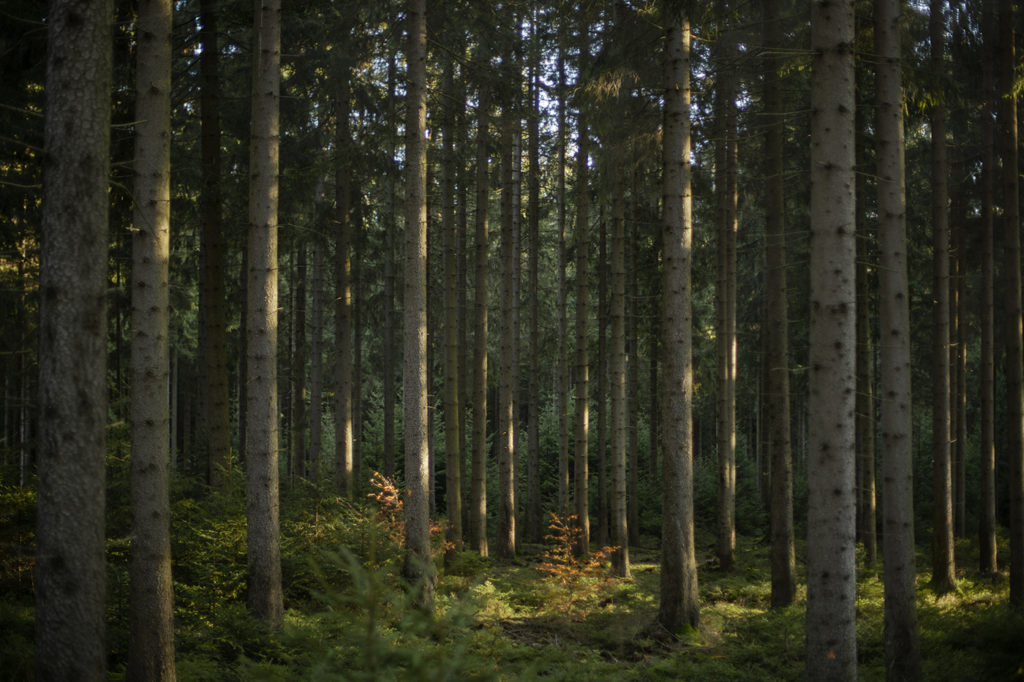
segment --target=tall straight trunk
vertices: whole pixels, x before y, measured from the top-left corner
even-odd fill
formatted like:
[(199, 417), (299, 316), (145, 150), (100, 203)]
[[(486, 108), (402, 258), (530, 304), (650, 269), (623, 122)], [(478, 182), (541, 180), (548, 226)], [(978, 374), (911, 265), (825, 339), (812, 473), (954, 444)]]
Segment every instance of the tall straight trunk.
[(618, 548), (612, 557), (613, 572), (620, 577), (630, 577), (627, 495), (627, 375), (625, 307), (626, 289), (625, 254), (625, 202), (622, 172), (617, 164), (613, 183), (612, 234), (610, 269), (611, 273), (611, 342), (610, 365), (611, 403), (611, 459), (612, 481), (611, 544)]
[(951, 403), (953, 452), (952, 477), (954, 517), (954, 532), (957, 537), (966, 537), (966, 496), (967, 422), (967, 286), (965, 239), (967, 209), (963, 188), (967, 183), (967, 177), (962, 177), (953, 205), (960, 209), (953, 212), (956, 220), (953, 236), (953, 259), (951, 267), (954, 271), (952, 297), (955, 302), (951, 309), (951, 317), (956, 320), (951, 338), (955, 351), (950, 358), (954, 368), (951, 386)]
[[(627, 473), (627, 527), (630, 544), (638, 544), (640, 533), (640, 509), (639, 490), (640, 474), (638, 412), (639, 370), (640, 366), (637, 355), (638, 341), (638, 321), (640, 314), (626, 314), (625, 325), (626, 385)], [(630, 213), (626, 245), (626, 279), (625, 310), (632, 311), (639, 301), (638, 290), (637, 247), (639, 241), (639, 202), (634, 199)], [(657, 469), (656, 447), (652, 446), (648, 448), (647, 472), (648, 480), (652, 482), (659, 480)], [(637, 174), (633, 174), (633, 197), (641, 196), (638, 186)]]
[(664, 250), (663, 279), (662, 341), (664, 350), (661, 394), (663, 463), (662, 486), (662, 535), (660, 601), (657, 623), (671, 634), (699, 625), (698, 581), (695, 548), (693, 502), (692, 400), (693, 396), (692, 349), (692, 299), (691, 280), (692, 258), (692, 196), (690, 184), (690, 29), (688, 16), (671, 17), (667, 31), (666, 80), (663, 153), (663, 246)]
[(278, 302), (278, 264), (277, 259), (279, 142), (280, 28), (280, 0), (256, 0), (254, 22), (254, 61), (250, 155), (247, 334), (247, 419), (246, 452), (247, 478), (248, 604), (254, 615), (274, 630), (283, 625), (283, 599), (280, 556), (277, 358)]
[[(737, 205), (736, 171), (737, 161), (735, 82), (733, 77), (735, 45), (730, 29), (725, 27), (715, 47), (717, 78), (715, 93), (717, 128), (715, 178), (718, 223), (716, 307), (717, 377), (717, 415), (718, 493), (716, 554), (722, 571), (729, 571), (733, 567), (736, 541), (735, 516), (736, 492), (736, 314), (736, 251)], [(716, 0), (715, 15), (724, 23), (727, 15), (726, 1)]]
[[(856, 375), (857, 388), (856, 407), (856, 480), (857, 502), (857, 537), (863, 547), (865, 568), (872, 568), (876, 564), (878, 551), (877, 525), (876, 430), (874, 381), (875, 350), (873, 336), (873, 314), (872, 295), (876, 288), (877, 258), (872, 248), (876, 239), (868, 220), (869, 207), (867, 200), (868, 172), (857, 172), (855, 189), (857, 246), (856, 295), (857, 316)], [(866, 132), (869, 126), (867, 119), (867, 107), (859, 106), (855, 116), (855, 156), (857, 171), (864, 171), (867, 163)], [(857, 89), (867, 89), (867, 68), (858, 68), (857, 73)]]
[(416, 591), (418, 604), (429, 612), (433, 605), (435, 578), (431, 555), (429, 521), (429, 488), (427, 420), (427, 347), (426, 282), (427, 233), (426, 92), (426, 0), (409, 0), (406, 4), (408, 20), (407, 81), (405, 238), (404, 289), (404, 345), (403, 398), (405, 467), (405, 483), (408, 490), (405, 506), (405, 539), (406, 555), (402, 573)]
[(528, 253), (527, 274), (528, 338), (527, 361), (527, 476), (525, 518), (525, 539), (531, 542), (540, 542), (543, 536), (541, 504), (540, 401), (540, 359), (541, 347), (539, 298), (540, 294), (539, 269), (541, 243), (540, 238), (540, 127), (539, 40), (536, 34), (538, 29), (534, 18), (530, 71), (530, 108), (528, 114), (528, 147), (527, 249)]
[[(932, 584), (938, 593), (948, 592), (955, 587), (955, 563), (954, 559), (950, 415), (949, 301), (948, 172), (946, 149), (946, 108), (941, 97), (933, 105), (930, 118), (932, 161), (931, 167), (933, 240), (932, 381), (933, 414), (932, 419), (933, 481), (933, 531)], [(931, 65), (935, 73), (943, 73), (945, 24), (943, 14), (946, 0), (930, 0)]]
[[(488, 245), (488, 214), (489, 192), (488, 154), (490, 94), (485, 78), (481, 78), (478, 110), (475, 239), (474, 338), (472, 407), (473, 411), (471, 448), (472, 456), (472, 478), (470, 496), (470, 545), (482, 556), (488, 556), (486, 516), (487, 512), (487, 487), (486, 483), (487, 455), (486, 431), (487, 423)], [(490, 58), (486, 51), (482, 49), (481, 68), (486, 69)]]
[(796, 599), (796, 574), (793, 514), (793, 487), (790, 425), (787, 280), (786, 271), (784, 148), (785, 123), (779, 73), (780, 63), (777, 51), (782, 34), (777, 0), (767, 0), (763, 5), (763, 34), (766, 53), (764, 59), (764, 93), (766, 124), (765, 141), (765, 212), (766, 228), (765, 311), (766, 321), (763, 340), (765, 349), (766, 425), (773, 460), (771, 468), (771, 603), (773, 607), (789, 606)]
[(568, 323), (567, 314), (567, 281), (566, 277), (567, 259), (566, 236), (566, 152), (567, 142), (566, 103), (565, 99), (566, 83), (564, 48), (560, 39), (557, 69), (558, 73), (557, 104), (558, 130), (558, 142), (556, 175), (557, 213), (557, 282), (556, 305), (557, 331), (556, 405), (558, 436), (558, 459), (557, 463), (558, 479), (558, 513), (565, 517), (569, 512), (569, 407)]
[(305, 476), (309, 477), (318, 487), (322, 476), (320, 463), (322, 443), (322, 433), (323, 353), (322, 346), (323, 332), (324, 290), (323, 267), (323, 224), (322, 187), (317, 190), (316, 200), (315, 221), (316, 233), (312, 243), (312, 278), (310, 348), (310, 412), (308, 462), (305, 468)]
[(349, 68), (347, 64), (339, 68), (340, 85), (338, 90), (336, 106), (335, 155), (336, 247), (334, 267), (335, 276), (335, 482), (338, 493), (349, 499), (353, 499), (354, 493), (353, 425), (352, 420), (352, 343), (351, 254), (352, 228), (351, 207), (353, 170), (348, 163), (350, 146), (349, 119)]
[(306, 410), (307, 391), (306, 378), (306, 300), (307, 289), (306, 285), (308, 266), (306, 242), (302, 239), (297, 239), (295, 295), (295, 302), (293, 312), (293, 332), (294, 338), (292, 415), (291, 452), (289, 471), (290, 485), (294, 485), (295, 478), (303, 476), (303, 468), (306, 457), (306, 440), (308, 428), (308, 418)]
[(995, 30), (993, 4), (990, 0), (983, 3), (984, 60), (983, 67), (984, 114), (982, 118), (982, 134), (981, 217), (983, 236), (982, 263), (980, 396), (981, 412), (980, 478), (981, 496), (979, 515), (979, 571), (983, 574), (994, 574), (998, 569), (996, 532), (995, 451), (995, 302), (994, 195), (995, 176), (997, 172), (995, 158), (994, 87)]
[(137, 49), (134, 175), (133, 252), (131, 296), (132, 315), (131, 487), (133, 539), (130, 568), (131, 585), (129, 615), (132, 639), (129, 651), (128, 674), (132, 679), (175, 680), (169, 489), (169, 325), (171, 13), (171, 0), (146, 0), (140, 3), (136, 27)]
[(1021, 280), (1020, 257), (1020, 226), (1018, 184), (1018, 139), (1017, 104), (1014, 86), (1015, 60), (1014, 3), (1009, 0), (999, 0), (999, 57), (995, 60), (999, 73), (1001, 148), (1003, 152), (1002, 177), (1004, 273), (1004, 317), (1006, 360), (1007, 422), (1008, 433), (1007, 454), (1010, 467), (1010, 602), (1016, 609), (1024, 609), (1024, 360), (1022, 346)]
[(218, 29), (218, 0), (203, 0), (200, 4), (200, 39), (204, 47), (200, 57), (200, 80), (202, 194), (200, 198), (201, 222), (201, 249), (203, 264), (201, 297), (204, 325), (202, 339), (205, 347), (201, 353), (205, 363), (203, 375), (205, 396), (204, 400), (208, 464), (208, 481), (213, 489), (224, 490), (230, 483), (231, 459), (229, 394), (227, 356), (227, 322), (225, 277), (226, 261), (226, 239), (221, 215), (219, 86), (217, 33)]
[(891, 680), (913, 680), (921, 678), (921, 658), (915, 596), (916, 569), (914, 535), (910, 319), (907, 259), (902, 72), (900, 57), (900, 0), (875, 0), (875, 42), (878, 59), (876, 79), (876, 125), (880, 262), (879, 273), (879, 296), (881, 339), (881, 417), (880, 426), (883, 448), (882, 505), (884, 513), (883, 551), (884, 559), (884, 620), (886, 677)]
[(442, 154), (440, 172), (441, 210), (441, 227), (443, 246), (444, 286), (443, 364), (444, 374), (443, 396), (447, 478), (446, 492), (448, 527), (448, 540), (453, 543), (455, 552), (463, 550), (462, 525), (462, 439), (460, 412), (459, 331), (459, 298), (460, 294), (455, 213), (455, 133), (453, 63), (449, 61), (445, 63), (442, 87), (445, 94), (442, 107)]
[(517, 455), (515, 413), (517, 383), (516, 378), (517, 355), (516, 350), (518, 332), (517, 316), (518, 300), (516, 282), (518, 270), (516, 266), (518, 259), (517, 238), (519, 202), (515, 186), (518, 181), (515, 158), (518, 153), (518, 111), (515, 104), (506, 104), (503, 113), (503, 141), (501, 225), (501, 276), (499, 297), (501, 302), (501, 350), (497, 414), (498, 521), (496, 547), (498, 555), (504, 558), (514, 557), (516, 551), (515, 522), (515, 489), (514, 466)]
[[(395, 370), (394, 365), (396, 348), (395, 331), (397, 314), (394, 307), (396, 279), (397, 203), (394, 170), (388, 173), (385, 181), (387, 209), (384, 242), (384, 296), (382, 354), (384, 431), (383, 438), (383, 465), (385, 477), (392, 479), (395, 475)], [(396, 122), (396, 95), (397, 67), (393, 54), (388, 63), (388, 88), (387, 121)], [(394, 161), (396, 154), (394, 146), (389, 144), (389, 161)]]
[[(359, 496), (360, 484), (364, 479), (362, 453), (363, 432), (362, 407), (362, 350), (363, 338), (362, 315), (362, 268), (364, 225), (364, 213), (360, 202), (357, 198), (352, 224), (350, 245), (351, 263), (350, 290), (350, 324), (352, 333), (350, 406), (352, 427), (352, 463), (354, 495)], [(359, 197), (363, 194), (358, 185), (353, 195)]]
[(811, 31), (813, 61), (811, 108), (811, 203), (809, 400), (808, 505), (806, 647), (806, 672), (809, 680), (856, 680), (856, 550), (855, 441), (855, 290), (854, 109), (854, 0), (812, 4)]
[(608, 387), (609, 358), (607, 330), (608, 322), (608, 281), (607, 228), (604, 209), (602, 205), (598, 222), (598, 257), (594, 268), (598, 276), (597, 317), (597, 339), (596, 378), (597, 384), (593, 402), (595, 415), (596, 429), (595, 437), (597, 454), (597, 484), (596, 539), (599, 546), (607, 546), (609, 539), (609, 530), (608, 449), (608, 418), (609, 414)]
[(106, 488), (108, 236), (112, 1), (82, 4), (54, 0), (47, 15), (47, 98), (44, 114), (44, 152), (40, 263), (39, 420), (35, 594), (35, 674), (39, 680), (102, 680), (106, 679), (105, 610), (106, 582), (104, 517)]
[(576, 550), (580, 555), (589, 553), (590, 533), (589, 504), (589, 404), (588, 291), (589, 245), (589, 182), (588, 177), (589, 133), (585, 116), (581, 109), (578, 118), (579, 133), (576, 166), (576, 218), (575, 241), (576, 255), (575, 312), (575, 385), (574, 424), (574, 507), (577, 527), (579, 532)]

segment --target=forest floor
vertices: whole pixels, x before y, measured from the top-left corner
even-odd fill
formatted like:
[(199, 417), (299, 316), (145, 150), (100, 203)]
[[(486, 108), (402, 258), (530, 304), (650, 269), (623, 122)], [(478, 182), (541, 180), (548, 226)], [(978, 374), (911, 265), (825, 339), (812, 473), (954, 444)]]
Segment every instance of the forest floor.
[[(717, 569), (711, 535), (697, 533), (702, 626), (689, 636), (666, 643), (648, 636), (657, 611), (659, 584), (658, 552), (649, 546), (631, 547), (631, 579), (610, 579), (605, 567), (559, 564), (551, 545), (525, 545), (516, 561), (485, 560), (470, 552), (450, 555), (439, 576), (433, 615), (419, 611), (398, 581), (401, 552), (388, 536), (395, 528), (377, 517), (373, 507), (326, 500), (285, 503), (282, 514), (282, 559), (287, 610), (283, 630), (269, 634), (245, 609), (245, 508), (237, 497), (179, 501), (174, 504), (173, 540), (178, 678), (182, 680), (521, 680), (798, 680), (803, 676), (804, 591), (790, 608), (769, 609), (768, 543), (741, 535), (732, 572)], [(928, 586), (925, 571), (918, 574), (918, 605), (926, 680), (1024, 680), (1024, 615), (1008, 608), (1006, 575), (982, 579), (970, 568), (960, 569), (957, 592), (938, 597)], [(24, 680), (32, 678), (32, 564), (35, 496), (30, 491), (0, 486), (0, 680)], [(110, 679), (122, 679), (127, 646), (127, 509), (113, 507), (108, 520), (108, 636)], [(858, 583), (858, 676), (863, 680), (884, 680), (880, 568), (860, 569)], [(972, 545), (964, 540), (957, 547), (961, 567), (971, 567)], [(918, 569), (928, 566), (926, 554), (919, 554)]]

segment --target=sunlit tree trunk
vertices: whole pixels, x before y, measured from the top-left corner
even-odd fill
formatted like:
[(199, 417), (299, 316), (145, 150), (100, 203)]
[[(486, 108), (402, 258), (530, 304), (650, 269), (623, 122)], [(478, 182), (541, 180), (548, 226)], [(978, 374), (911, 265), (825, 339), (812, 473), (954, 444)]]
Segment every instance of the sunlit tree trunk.
[(136, 28), (137, 48), (134, 175), (133, 252), (131, 293), (132, 321), (131, 361), (132, 367), (131, 452), (132, 545), (130, 571), (131, 584), (129, 618), (132, 635), (127, 672), (132, 679), (174, 680), (175, 672), (169, 490), (169, 289), (170, 221), (171, 0), (143, 0), (139, 4)]
[(247, 477), (248, 605), (253, 614), (273, 629), (281, 628), (283, 621), (283, 599), (280, 557), (277, 362), (278, 280), (277, 244), (278, 214), (280, 42), (280, 0), (256, 0), (254, 33), (254, 62), (250, 156), (247, 333), (247, 420), (246, 455)]
[(354, 495), (353, 423), (352, 418), (352, 339), (351, 258), (352, 226), (351, 207), (353, 170), (349, 162), (350, 146), (349, 120), (350, 110), (349, 78), (350, 68), (346, 64), (337, 68), (340, 84), (337, 90), (334, 169), (335, 174), (336, 230), (334, 273), (335, 280), (335, 483), (338, 493), (351, 500)]
[(105, 607), (106, 584), (105, 529), (107, 394), (107, 294), (112, 2), (52, 1), (47, 16), (47, 99), (45, 108), (43, 186), (39, 294), (39, 425), (35, 586), (35, 671), (38, 680), (106, 680)]
[(884, 618), (886, 678), (890, 680), (913, 680), (921, 678), (921, 660), (915, 596), (916, 569), (914, 536), (910, 319), (907, 262), (903, 108), (900, 26), (901, 0), (875, 0), (875, 43), (878, 62), (876, 69), (876, 129), (880, 263), (879, 272), (881, 417), (880, 426), (883, 447), (882, 476), (883, 539), (885, 611)]
[(407, 79), (405, 241), (404, 286), (404, 347), (403, 400), (405, 464), (405, 485), (409, 492), (405, 501), (405, 538), (406, 556), (402, 572), (417, 592), (417, 602), (428, 611), (433, 605), (435, 578), (430, 546), (429, 515), (427, 412), (427, 370), (426, 265), (427, 245), (426, 146), (426, 0), (407, 0), (408, 20)]
[(692, 254), (692, 197), (690, 183), (690, 32), (688, 16), (668, 17), (667, 41), (663, 157), (664, 202), (663, 207), (663, 300), (662, 321), (663, 365), (661, 394), (663, 466), (662, 483), (662, 534), (660, 600), (657, 622), (671, 634), (699, 625), (698, 581), (695, 549), (693, 503), (692, 401), (693, 396), (691, 282)]
[(589, 553), (590, 533), (589, 501), (589, 367), (588, 329), (589, 207), (588, 165), (589, 151), (589, 133), (584, 113), (580, 111), (578, 118), (579, 133), (576, 166), (576, 213), (575, 246), (576, 250), (575, 321), (575, 393), (574, 416), (574, 508), (579, 535), (576, 550), (580, 555)]
[[(737, 159), (735, 81), (733, 76), (735, 45), (730, 28), (724, 28), (716, 46), (717, 77), (715, 91), (717, 126), (715, 178), (718, 222), (716, 308), (717, 377), (717, 452), (718, 456), (717, 505), (717, 532), (716, 553), (721, 570), (728, 571), (733, 568), (736, 540), (735, 517), (736, 493), (736, 303), (736, 252), (737, 206), (736, 171)], [(727, 9), (725, 0), (715, 0), (715, 14), (722, 23), (726, 22)]]
[(856, 618), (855, 383), (855, 324), (854, 77), (854, 0), (835, 2), (814, 2), (811, 9), (812, 73), (811, 96), (811, 190), (810, 315), (808, 461), (808, 531), (807, 554), (806, 673), (808, 680), (856, 680)]
[[(932, 437), (933, 459), (933, 532), (932, 585), (938, 593), (951, 591), (955, 585), (955, 562), (954, 558), (950, 418), (949, 298), (948, 169), (946, 150), (946, 107), (941, 92), (932, 107), (930, 120), (931, 132), (932, 166), (933, 288), (932, 368), (933, 394)], [(930, 0), (931, 65), (934, 73), (943, 73), (945, 24), (943, 14), (946, 0)]]
[(790, 605), (796, 597), (796, 573), (793, 516), (793, 492), (789, 397), (788, 316), (786, 264), (784, 162), (784, 126), (782, 93), (779, 75), (780, 60), (776, 51), (782, 35), (777, 0), (767, 0), (763, 5), (763, 32), (766, 49), (764, 69), (764, 93), (766, 124), (765, 143), (766, 167), (765, 190), (766, 245), (764, 342), (766, 370), (766, 424), (773, 460), (771, 470), (771, 605), (777, 607)]

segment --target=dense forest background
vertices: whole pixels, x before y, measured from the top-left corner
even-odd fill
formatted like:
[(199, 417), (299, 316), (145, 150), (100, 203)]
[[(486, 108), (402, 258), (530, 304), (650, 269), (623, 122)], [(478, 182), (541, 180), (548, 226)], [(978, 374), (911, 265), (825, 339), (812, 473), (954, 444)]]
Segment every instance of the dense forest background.
[[(113, 1), (106, 247), (104, 357), (78, 357), (78, 364), (105, 363), (104, 476), (77, 494), (105, 500), (103, 674), (169, 678), (134, 662), (146, 624), (131, 617), (130, 554), (148, 532), (133, 461), (154, 453), (170, 479), (143, 495), (166, 501), (151, 514), (167, 531), (174, 606), (170, 672), (186, 679), (394, 678), (662, 676), (744, 679), (790, 678), (802, 674), (807, 545), (816, 533), (808, 482), (814, 471), (812, 184), (824, 173), (815, 165), (813, 3), (549, 1), (403, 3), (394, 1), (286, 2), (278, 10), (235, 0), (182, 0), (168, 3), (167, 153), (166, 361), (154, 384), (133, 383), (133, 348), (140, 348), (139, 249), (142, 161), (141, 73), (157, 30), (140, 29), (155, 1)], [(859, 593), (853, 675), (883, 677), (883, 522), (888, 321), (882, 317), (883, 201), (880, 64), (898, 62), (904, 171), (909, 377), (910, 524), (925, 673), (929, 679), (1020, 676), (1022, 524), (1021, 386), (1012, 369), (1020, 348), (1019, 254), (1017, 95), (1022, 14), (1011, 1), (897, 2), (897, 60), (880, 58), (877, 2), (852, 2), (851, 153), (855, 155), (856, 340), (846, 352), (855, 366), (855, 445), (848, 453)], [(27, 0), (0, 2), (0, 331), (0, 517), (3, 521), (0, 677), (31, 676), (35, 622), (37, 491), (45, 467), (40, 276), (46, 204), (44, 119), (55, 96), (47, 77), (48, 35), (60, 10)], [(685, 90), (689, 260), (686, 364), (667, 342), (666, 195), (669, 93)], [(688, 527), (702, 617), (665, 622), (665, 519)], [(270, 390), (253, 380), (253, 286), (274, 285)], [(410, 342), (424, 337), (423, 498), (417, 493), (419, 429), (410, 434)], [(252, 473), (267, 458), (269, 540), (280, 563), (265, 576), (252, 549), (258, 522)], [(670, 449), (664, 387), (686, 372), (688, 441)], [(411, 299), (410, 237), (419, 181), (425, 215), (424, 300)], [(262, 167), (259, 102), (272, 71), (279, 165)], [(271, 247), (255, 249), (254, 186), (272, 176)], [(685, 18), (688, 81), (670, 82), (671, 27)], [(689, 506), (680, 511), (663, 485), (679, 452), (686, 456)], [(139, 444), (143, 405), (159, 401), (167, 412), (155, 421), (162, 451)], [(431, 529), (425, 552), (404, 522), (404, 504)], [(279, 64), (265, 61), (266, 21), (279, 20)], [(285, 611), (254, 601), (254, 592), (273, 592), (274, 570)], [(422, 75), (413, 69), (417, 16), (426, 38)], [(422, 149), (414, 145), (419, 92), (425, 106)], [(248, 441), (261, 418), (270, 444)], [(255, 256), (270, 258), (261, 280)]]

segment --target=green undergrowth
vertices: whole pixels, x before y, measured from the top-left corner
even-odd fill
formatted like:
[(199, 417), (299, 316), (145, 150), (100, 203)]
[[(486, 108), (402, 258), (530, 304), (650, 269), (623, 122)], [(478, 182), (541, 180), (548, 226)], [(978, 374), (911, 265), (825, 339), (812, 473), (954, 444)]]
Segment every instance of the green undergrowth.
[[(439, 576), (433, 613), (423, 613), (400, 576), (402, 553), (389, 522), (370, 502), (354, 504), (311, 493), (285, 501), (282, 510), (282, 555), (286, 608), (284, 627), (270, 633), (246, 611), (245, 513), (241, 494), (183, 498), (172, 506), (178, 676), (179, 680), (671, 680), (798, 680), (803, 676), (804, 590), (790, 608), (770, 609), (768, 546), (761, 540), (740, 536), (733, 571), (722, 572), (713, 558), (714, 538), (698, 532), (701, 629), (669, 642), (648, 636), (658, 608), (659, 556), (654, 546), (631, 547), (631, 578), (612, 578), (607, 560), (578, 564), (557, 556), (557, 541), (523, 546), (515, 562), (483, 558), (472, 552), (437, 554)], [(919, 576), (918, 602), (925, 680), (1008, 680), (1024, 678), (1024, 616), (1008, 608), (1006, 576), (982, 577), (970, 569), (970, 544), (957, 546), (962, 561), (957, 591), (936, 596), (923, 569)], [(31, 680), (33, 613), (31, 571), (35, 503), (32, 494), (6, 487), (0, 491), (0, 680)], [(108, 544), (108, 637), (110, 679), (123, 679), (127, 646), (127, 537), (115, 519)], [(883, 680), (883, 588), (878, 567), (859, 570), (858, 643), (861, 680)], [(929, 566), (924, 552), (918, 558), (920, 569)]]

